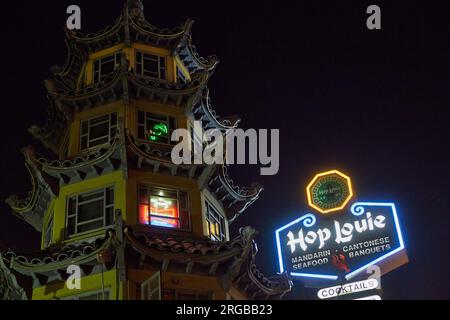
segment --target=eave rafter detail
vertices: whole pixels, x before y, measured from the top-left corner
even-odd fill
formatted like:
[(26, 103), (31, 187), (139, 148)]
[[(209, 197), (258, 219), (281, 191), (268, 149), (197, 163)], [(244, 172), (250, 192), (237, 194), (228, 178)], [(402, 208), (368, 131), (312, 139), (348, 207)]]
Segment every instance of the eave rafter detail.
[(179, 176), (191, 179), (198, 179), (204, 171), (206, 166), (205, 165), (185, 164), (177, 165), (172, 162), (171, 157), (171, 152), (172, 146), (168, 146), (157, 144), (144, 142), (137, 140), (132, 135), (127, 135), (127, 146), (129, 159), (133, 159), (128, 164), (134, 163), (133, 169), (141, 170), (142, 169), (147, 169), (151, 170), (155, 173), (160, 173), (175, 176)]
[(52, 151), (53, 153), (58, 154), (66, 136), (68, 124), (68, 120), (64, 113), (61, 112), (54, 104), (52, 100), (49, 100), (48, 112), (48, 116), (47, 121), (43, 127), (40, 127), (36, 125), (31, 126), (28, 130), (33, 137), (41, 142), (43, 146)]
[(213, 55), (208, 57), (203, 57), (198, 53), (196, 48), (192, 42), (192, 36), (189, 31), (181, 40), (178, 44), (175, 50), (181, 60), (191, 74), (200, 70), (205, 70), (211, 73), (213, 73), (220, 61), (217, 56)]
[[(252, 227), (242, 228), (238, 237), (228, 242), (215, 242), (205, 238), (189, 239), (155, 233), (149, 227), (126, 226), (120, 227), (116, 224), (113, 229), (108, 230), (103, 238), (96, 238), (89, 242), (74, 243), (60, 246), (54, 245), (47, 250), (33, 255), (19, 254), (11, 250), (4, 251), (0, 256), (0, 266), (5, 267), (0, 270), (0, 276), (6, 275), (11, 276), (19, 275), (23, 277), (30, 277), (33, 281), (33, 289), (58, 281), (62, 282), (67, 279), (67, 267), (74, 264), (80, 265), (83, 277), (99, 273), (102, 269), (101, 264), (105, 263), (107, 271), (113, 267), (116, 255), (128, 255), (127, 268), (144, 268), (150, 264), (160, 265), (162, 271), (166, 272), (183, 270), (188, 274), (205, 274), (220, 278), (224, 289), (229, 290), (231, 286), (238, 287), (251, 299), (279, 299), (291, 290), (292, 285), (286, 274), (269, 278), (265, 277), (255, 266), (255, 259), (257, 251), (254, 239), (256, 232)], [(124, 236), (115, 234), (120, 231)]]
[(32, 190), (29, 192), (28, 197), (24, 199), (20, 199), (15, 195), (10, 196), (6, 201), (6, 202), (17, 216), (33, 226), (37, 231), (41, 232), (42, 230), (43, 218), (51, 202), (56, 196), (59, 191), (52, 180), (50, 176), (44, 176), (39, 167), (39, 165), (32, 156), (34, 150), (30, 147), (23, 149), (23, 153), (25, 157), (25, 164), (27, 169), (30, 174), (32, 186)]
[(228, 168), (225, 164), (221, 166), (217, 166), (216, 171), (209, 181), (208, 186), (209, 190), (221, 201), (226, 211), (229, 222), (232, 223), (249, 207), (259, 198), (260, 194), (264, 189), (260, 184), (254, 183), (249, 187), (242, 187), (235, 185), (234, 181), (230, 177), (228, 173)]
[(210, 75), (208, 72), (200, 71), (192, 75), (192, 81), (186, 84), (178, 84), (141, 77), (132, 72), (129, 73), (129, 78), (132, 90), (134, 88), (133, 96), (137, 98), (146, 98), (152, 101), (158, 100), (165, 104), (168, 104), (178, 106), (184, 106), (190, 102), (192, 98), (199, 94), (207, 85)]
[(79, 90), (68, 90), (61, 87), (57, 87), (56, 83), (49, 80), (45, 83), (50, 97), (54, 101), (56, 106), (65, 113), (69, 114), (68, 118), (72, 117), (73, 113), (87, 110), (96, 106), (115, 101), (131, 98), (142, 99), (144, 98), (150, 101), (157, 101), (166, 104), (182, 107), (187, 105), (205, 88), (210, 75), (206, 72), (199, 72), (194, 75), (192, 81), (187, 84), (178, 84), (142, 77), (135, 74), (133, 70), (128, 68), (128, 61), (124, 61), (122, 67), (118, 68), (114, 74), (106, 77), (103, 81)]
[(68, 40), (90, 53), (107, 48), (119, 43), (124, 43), (132, 41), (153, 45), (161, 47), (170, 48), (182, 38), (186, 34), (190, 32), (192, 22), (188, 19), (184, 25), (171, 29), (160, 29), (154, 26), (147, 21), (144, 16), (142, 3), (139, 1), (133, 1), (136, 3), (130, 3), (124, 6), (124, 10), (115, 23), (95, 33), (85, 34), (75, 31), (67, 31)]
[(25, 290), (20, 286), (15, 275), (11, 271), (6, 265), (3, 257), (2, 252), (0, 252), (0, 300), (28, 300)]
[(292, 284), (286, 274), (279, 275), (269, 278), (259, 271), (255, 264), (255, 260), (257, 253), (256, 245), (254, 241), (256, 231), (250, 227), (242, 228), (238, 237), (228, 242), (215, 242), (203, 239), (177, 239), (173, 237), (160, 235), (143, 230), (136, 230), (128, 227), (124, 229), (127, 242), (131, 248), (139, 254), (139, 264), (142, 268), (147, 261), (159, 264), (163, 271), (175, 271), (181, 268), (187, 273), (194, 273), (199, 274), (206, 273), (210, 276), (217, 276), (221, 278), (224, 289), (228, 290), (233, 285), (240, 288), (251, 299), (280, 299), (291, 290)]
[(225, 243), (215, 243), (202, 239), (191, 240), (187, 239), (181, 240), (161, 235), (148, 233), (148, 230), (139, 232), (135, 232), (132, 228), (128, 227), (124, 231), (127, 240), (130, 246), (141, 255), (141, 259), (148, 258), (161, 263), (165, 262), (168, 263), (172, 262), (186, 265), (192, 263), (202, 266), (209, 266), (215, 263), (223, 263), (227, 261), (240, 253), (242, 249), (242, 243), (238, 240)]
[(33, 255), (19, 254), (13, 251), (9, 250), (3, 253), (3, 259), (9, 267), (9, 269), (23, 276), (31, 277), (33, 281), (33, 288), (37, 288), (56, 281), (64, 281), (68, 278), (67, 269), (70, 265), (76, 265), (81, 266), (82, 276), (88, 276), (102, 272), (102, 267), (99, 260), (101, 256), (109, 256), (111, 261), (105, 261), (105, 266), (108, 271), (114, 264), (112, 261), (116, 251), (116, 239), (113, 231), (108, 231), (104, 238), (97, 238), (90, 242), (85, 242), (65, 245), (60, 247), (54, 246), (47, 250)]
[(201, 98), (196, 102), (192, 108), (192, 115), (196, 121), (201, 121), (202, 125), (205, 130), (213, 129), (217, 129), (224, 133), (228, 132), (230, 130), (236, 129), (241, 121), (239, 117), (235, 116), (227, 117), (222, 117), (218, 116), (211, 103), (211, 99), (209, 93), (209, 91), (206, 87), (202, 92)]
[(63, 67), (57, 66), (53, 66), (50, 71), (51, 71), (54, 77), (54, 81), (60, 86), (68, 90), (76, 88), (80, 85), (81, 76), (83, 72), (83, 69), (88, 58), (88, 54), (83, 50), (76, 46), (70, 39), (70, 33), (72, 32), (65, 28), (65, 42), (67, 50), (67, 56), (66, 61)]
[(180, 42), (180, 40), (190, 33), (193, 21), (189, 19), (181, 26), (170, 29), (166, 28), (162, 29), (156, 27), (147, 21), (144, 16), (143, 11), (138, 10), (128, 10), (130, 33), (130, 37), (131, 41), (139, 42), (167, 48), (171, 48)]
[(90, 53), (96, 51), (113, 46), (123, 41), (125, 34), (124, 29), (125, 23), (125, 19), (122, 13), (116, 20), (113, 25), (109, 25), (103, 29), (97, 32), (93, 33), (84, 34), (78, 31), (65, 29), (67, 38), (69, 43), (73, 44), (79, 48), (83, 48), (85, 50)]
[(59, 181), (60, 185), (65, 185), (85, 180), (94, 177), (113, 172), (121, 168), (124, 162), (122, 155), (122, 151), (125, 145), (120, 131), (119, 131), (109, 145), (98, 147), (85, 154), (69, 160), (50, 160), (44, 157), (33, 156), (35, 160), (40, 166), (42, 171)]

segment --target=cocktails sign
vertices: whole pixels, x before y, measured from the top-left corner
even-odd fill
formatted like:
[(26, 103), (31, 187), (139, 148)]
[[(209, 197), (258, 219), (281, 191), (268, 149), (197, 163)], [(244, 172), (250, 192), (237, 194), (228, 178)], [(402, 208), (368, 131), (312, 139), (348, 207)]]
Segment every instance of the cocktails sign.
[[(353, 195), (350, 179), (339, 171), (331, 171), (331, 181), (327, 173), (316, 176), (311, 184), (307, 187), (308, 200), (314, 199), (316, 193), (323, 196), (320, 201), (331, 199), (328, 203), (335, 203), (327, 209), (340, 208), (331, 216), (327, 210), (320, 210), (316, 208), (317, 201), (312, 207), (322, 213), (321, 215), (309, 213), (276, 230), (276, 239), (280, 272), (287, 272), (294, 277), (306, 277), (333, 280), (341, 278), (350, 279), (370, 266), (381, 262), (405, 249), (396, 208), (393, 203), (361, 202), (354, 203), (347, 209), (345, 204)], [(346, 177), (335, 181), (334, 177)], [(318, 182), (318, 178), (323, 179), (322, 183)]]
[(327, 299), (334, 298), (339, 296), (352, 295), (352, 294), (367, 291), (376, 289), (378, 285), (378, 281), (375, 279), (369, 279), (365, 280), (332, 287), (322, 289), (318, 291), (318, 295), (319, 299)]

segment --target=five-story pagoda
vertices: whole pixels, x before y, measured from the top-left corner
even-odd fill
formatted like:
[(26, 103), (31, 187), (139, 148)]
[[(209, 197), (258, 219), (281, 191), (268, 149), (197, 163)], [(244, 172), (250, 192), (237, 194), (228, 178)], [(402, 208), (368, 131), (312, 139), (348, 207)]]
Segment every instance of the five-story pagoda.
[[(249, 188), (235, 187), (224, 165), (175, 165), (171, 160), (171, 132), (182, 127), (197, 136), (194, 121), (200, 121), (205, 129), (215, 128), (225, 134), (237, 126), (239, 118), (219, 118), (211, 107), (207, 86), (208, 81), (218, 63), (215, 57), (201, 58), (191, 43), (191, 20), (175, 30), (159, 29), (145, 21), (141, 0), (128, 0), (117, 23), (95, 34), (84, 35), (67, 29), (66, 41), (69, 51), (66, 66), (52, 69), (54, 76), (45, 82), (49, 100), (49, 117), (45, 127), (32, 126), (30, 133), (55, 155), (52, 159), (41, 156), (31, 148), (24, 148), (25, 163), (32, 180), (32, 190), (27, 198), (22, 200), (12, 195), (7, 201), (14, 213), (42, 233), (41, 252), (32, 256), (8, 250), (0, 251), (0, 299), (214, 299), (279, 299), (291, 290), (291, 283), (285, 274), (266, 279), (257, 269), (254, 262), (257, 251), (254, 241), (255, 232), (251, 227), (242, 228), (239, 237), (230, 237), (229, 225), (259, 197), (262, 188), (256, 184)], [(69, 287), (67, 281), (73, 266), (79, 267), (81, 278), (80, 288)]]

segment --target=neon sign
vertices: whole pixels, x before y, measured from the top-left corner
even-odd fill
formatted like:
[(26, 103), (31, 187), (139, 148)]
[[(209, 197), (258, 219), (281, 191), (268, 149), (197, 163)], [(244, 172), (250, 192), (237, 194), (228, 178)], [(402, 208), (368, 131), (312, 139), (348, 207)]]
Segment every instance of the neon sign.
[(370, 279), (361, 281), (357, 282), (349, 283), (339, 286), (336, 286), (322, 289), (318, 291), (318, 298), (324, 300), (322, 299), (327, 299), (345, 295), (349, 295), (360, 292), (368, 291), (376, 289), (378, 286), (378, 281), (375, 279)]
[(175, 228), (179, 228), (179, 219), (177, 201), (175, 200), (170, 200), (163, 198), (155, 197), (151, 197), (150, 202), (151, 203), (150, 207), (147, 205), (139, 205), (139, 211), (140, 222), (144, 224), (149, 224), (155, 226), (162, 227)]
[(317, 174), (306, 188), (308, 203), (310, 206), (321, 213), (325, 214), (341, 210), (345, 207), (352, 197), (353, 193), (352, 186), (350, 178), (341, 172), (335, 170)]
[(156, 123), (154, 124), (153, 124), (152, 128), (149, 133), (149, 140), (154, 141), (159, 141), (160, 137), (167, 137), (169, 132), (169, 128), (167, 124), (163, 123)]
[[(396, 206), (392, 203), (368, 202), (355, 202), (347, 209), (345, 203), (339, 211), (334, 208), (335, 214), (329, 215), (308, 213), (276, 230), (275, 234), (279, 267), (280, 272), (287, 272), (294, 277), (314, 278), (327, 280), (350, 279), (374, 264), (378, 264), (403, 251), (405, 247)], [(332, 202), (339, 198), (347, 203), (353, 195), (350, 179), (346, 176), (341, 182), (331, 183), (327, 182), (327, 187), (318, 186), (316, 190), (323, 190), (322, 195), (335, 192), (340, 192), (343, 196), (331, 195)], [(337, 170), (317, 176), (308, 187), (310, 191), (320, 178), (336, 175)], [(338, 191), (343, 185), (343, 180), (348, 181), (348, 192)], [(322, 206), (318, 212), (324, 213)], [(309, 193), (307, 198), (311, 199)]]
[(386, 259), (405, 248), (395, 205), (391, 203), (373, 203), (357, 202), (351, 208), (351, 214), (334, 219), (318, 218), (312, 214), (305, 215), (281, 228), (276, 231), (276, 237), (280, 272), (288, 271), (292, 276), (301, 277), (307, 277), (336, 280), (342, 275), (348, 280), (368, 267)]

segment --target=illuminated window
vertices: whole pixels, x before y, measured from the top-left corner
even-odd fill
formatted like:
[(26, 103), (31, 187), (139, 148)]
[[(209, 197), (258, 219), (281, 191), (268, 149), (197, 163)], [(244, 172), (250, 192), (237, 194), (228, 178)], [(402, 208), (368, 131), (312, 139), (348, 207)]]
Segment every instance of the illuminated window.
[(67, 230), (67, 236), (71, 236), (79, 234), (104, 228), (113, 224), (114, 198), (114, 188), (104, 188), (106, 189), (97, 190), (93, 192), (81, 194), (68, 199)]
[(177, 73), (177, 83), (181, 83), (184, 84), (188, 83), (188, 79), (180, 68), (177, 65), (176, 69)]
[(139, 187), (139, 222), (146, 225), (183, 230), (189, 230), (190, 226), (188, 205), (188, 198), (187, 193), (178, 191), (147, 187)]
[(208, 202), (206, 202), (207, 213), (206, 216), (209, 232), (210, 238), (214, 241), (226, 241), (226, 231), (225, 218)]
[(117, 113), (110, 113), (112, 114), (105, 115), (81, 122), (81, 134), (80, 149), (83, 150), (103, 145), (110, 143), (111, 139), (116, 135), (117, 129)]
[(159, 56), (145, 53), (138, 51), (136, 53), (136, 73), (139, 75), (158, 79), (162, 80), (166, 80), (166, 58)]
[(172, 133), (176, 128), (176, 121), (174, 117), (170, 117), (165, 115), (160, 115), (146, 112), (142, 111), (138, 111), (138, 138), (142, 140), (146, 140), (166, 144), (174, 144), (177, 142), (171, 142), (171, 137)]
[(94, 61), (93, 80), (94, 83), (97, 83), (103, 80), (104, 80), (105, 77), (114, 73), (116, 69), (120, 64), (121, 58), (121, 53), (119, 52), (114, 54)]
[(53, 212), (52, 212), (50, 217), (45, 228), (45, 229), (44, 243), (45, 247), (51, 246), (50, 245), (52, 241), (53, 233)]

